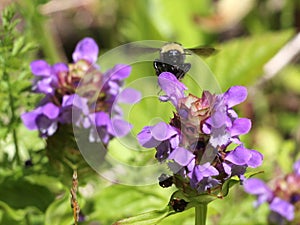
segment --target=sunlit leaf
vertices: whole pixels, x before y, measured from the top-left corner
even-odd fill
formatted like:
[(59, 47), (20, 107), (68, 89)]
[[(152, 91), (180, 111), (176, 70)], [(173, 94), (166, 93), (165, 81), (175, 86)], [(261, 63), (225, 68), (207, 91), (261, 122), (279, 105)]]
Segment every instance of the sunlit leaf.
[(73, 214), (70, 202), (70, 197), (68, 194), (64, 194), (61, 198), (55, 200), (48, 208), (45, 215), (45, 225), (68, 225), (72, 224), (73, 220)]
[(286, 30), (288, 31), (275, 32), (271, 32), (249, 37), (234, 39), (223, 44), (214, 47), (220, 50), (219, 53), (212, 57), (207, 59), (206, 61), (220, 83), (223, 89), (226, 89), (233, 85), (248, 85), (253, 84), (255, 80), (263, 74), (263, 67), (267, 61), (271, 59), (275, 54), (288, 40), (291, 36), (293, 32)]
[(30, 183), (23, 178), (17, 179), (13, 177), (7, 177), (3, 179), (0, 185), (1, 186), (0, 191), (0, 200), (6, 202), (10, 207), (18, 209), (23, 209), (29, 206), (33, 206), (37, 208), (42, 211), (45, 211), (49, 204), (54, 200), (54, 195), (46, 187)]

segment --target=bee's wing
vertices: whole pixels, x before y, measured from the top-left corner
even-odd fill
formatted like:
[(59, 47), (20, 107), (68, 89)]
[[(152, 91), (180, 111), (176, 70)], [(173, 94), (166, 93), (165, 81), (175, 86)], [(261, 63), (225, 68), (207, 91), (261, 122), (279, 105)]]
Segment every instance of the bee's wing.
[(161, 48), (151, 47), (144, 45), (133, 43), (129, 43), (128, 45), (127, 43), (124, 50), (126, 54), (131, 55), (135, 55), (150, 54), (155, 53), (161, 50), (159, 49)]
[(186, 49), (186, 52), (189, 54), (194, 53), (200, 56), (207, 57), (208, 57), (217, 53), (218, 51), (218, 50), (212, 47), (208, 47), (202, 46), (203, 47), (193, 48)]
[(165, 43), (166, 42), (158, 41), (138, 41), (140, 42), (127, 43), (123, 45), (117, 47), (111, 50), (100, 56), (99, 60), (101, 63), (101, 68), (105, 70), (111, 68), (116, 64), (126, 64), (130, 65), (139, 62), (148, 61), (152, 61), (159, 57), (159, 52), (161, 48)]

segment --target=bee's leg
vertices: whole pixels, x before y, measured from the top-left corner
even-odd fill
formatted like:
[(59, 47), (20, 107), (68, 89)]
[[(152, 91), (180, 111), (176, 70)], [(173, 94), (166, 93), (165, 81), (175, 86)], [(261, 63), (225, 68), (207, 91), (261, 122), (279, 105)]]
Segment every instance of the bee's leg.
[(189, 63), (184, 63), (182, 67), (182, 69), (184, 72), (185, 73), (186, 73), (190, 70), (191, 66), (191, 64)]
[(191, 68), (191, 64), (189, 63), (184, 63), (181, 67), (180, 65), (180, 70), (177, 74), (177, 78), (178, 80), (182, 79), (185, 75), (190, 69)]

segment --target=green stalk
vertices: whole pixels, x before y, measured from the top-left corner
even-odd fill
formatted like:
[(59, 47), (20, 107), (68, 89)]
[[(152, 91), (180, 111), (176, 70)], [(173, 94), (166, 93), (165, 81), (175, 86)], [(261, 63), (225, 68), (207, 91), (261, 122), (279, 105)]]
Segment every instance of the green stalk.
[(14, 158), (19, 166), (20, 164), (19, 146), (18, 141), (17, 134), (15, 126), (16, 120), (15, 110), (14, 101), (13, 97), (11, 84), (10, 82), (10, 78), (6, 71), (5, 72), (4, 70), (3, 75), (4, 80), (6, 80), (8, 88), (9, 105), (11, 113), (11, 119), (10, 121), (12, 128), (13, 126), (12, 131), (13, 139), (15, 150), (15, 154)]
[(25, 1), (19, 1), (18, 4), (22, 7), (19, 7), (23, 10), (21, 11), (23, 15), (29, 23), (31, 25), (30, 28), (32, 30), (35, 37), (38, 37), (38, 41), (42, 49), (45, 56), (50, 63), (54, 63), (60, 61), (61, 61), (61, 56), (58, 48), (56, 44), (52, 33), (47, 22), (47, 17), (43, 15), (42, 16), (38, 10), (39, 8), (37, 2), (38, 1), (27, 0), (23, 0)]
[(206, 224), (207, 210), (207, 204), (199, 204), (195, 206), (195, 225), (204, 225)]

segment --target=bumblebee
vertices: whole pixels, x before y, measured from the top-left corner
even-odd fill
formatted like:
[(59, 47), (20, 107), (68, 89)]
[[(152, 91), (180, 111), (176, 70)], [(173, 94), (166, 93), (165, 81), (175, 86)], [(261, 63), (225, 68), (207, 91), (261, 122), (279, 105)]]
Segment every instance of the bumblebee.
[(193, 52), (198, 55), (206, 57), (211, 55), (215, 53), (216, 49), (209, 47), (202, 47), (191, 49), (186, 49), (180, 44), (176, 42), (170, 42), (162, 46), (159, 50), (160, 55), (159, 59), (154, 60), (153, 65), (154, 68), (157, 76), (158, 76), (163, 72), (169, 72), (175, 75), (178, 80), (181, 80), (190, 69), (191, 68), (191, 64), (190, 63), (186, 63), (185, 60), (187, 55), (192, 55)]

